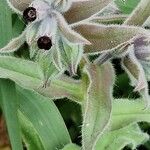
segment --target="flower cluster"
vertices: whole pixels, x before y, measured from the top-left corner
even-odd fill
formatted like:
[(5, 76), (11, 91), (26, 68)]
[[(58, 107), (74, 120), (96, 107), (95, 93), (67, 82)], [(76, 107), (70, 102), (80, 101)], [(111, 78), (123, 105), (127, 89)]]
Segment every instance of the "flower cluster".
[[(149, 48), (149, 40), (150, 36), (149, 31), (141, 27), (137, 27), (138, 20), (134, 20), (136, 13), (134, 13), (128, 18), (118, 15), (118, 11), (108, 12), (110, 6), (106, 7), (113, 0), (21, 0), (18, 2), (15, 0), (7, 0), (8, 3), (12, 10), (21, 15), (27, 25), (25, 29), (20, 36), (15, 38), (3, 48), (0, 49), (0, 53), (9, 53), (18, 50), (22, 44), (26, 42), (29, 46), (30, 58), (39, 64), (44, 74), (43, 80), (46, 82), (51, 81), (66, 70), (72, 75), (76, 74), (77, 68), (80, 61), (84, 54), (89, 55), (101, 54), (95, 63), (99, 65), (107, 61), (111, 58), (118, 57), (122, 57), (122, 66), (129, 75), (131, 79), (132, 83), (135, 87), (135, 91), (140, 91), (144, 96), (149, 97), (147, 80), (150, 80), (150, 73), (147, 68), (149, 68), (149, 55), (150, 57)], [(147, 11), (144, 11), (145, 14), (143, 19), (139, 21), (140, 26), (143, 22), (144, 17), (145, 21), (149, 15), (149, 8), (150, 2), (146, 1), (147, 5), (144, 4)], [(124, 24), (120, 25), (109, 25), (111, 21), (116, 21), (119, 19), (124, 19)], [(143, 4), (142, 1), (136, 9), (140, 9)], [(107, 25), (103, 23), (108, 23)], [(110, 14), (110, 16), (106, 15)]]
[(71, 29), (71, 28), (66, 21), (62, 14), (66, 12), (71, 6), (73, 0), (35, 0), (30, 2), (29, 1), (25, 1), (21, 3), (17, 3), (16, 1), (8, 1), (11, 8), (19, 14), (21, 14), (27, 26), (25, 30), (20, 36), (14, 39), (5, 47), (1, 49), (1, 53), (14, 52), (25, 42), (29, 45), (30, 53), (30, 58), (33, 59), (39, 63), (45, 74), (44, 80), (48, 80), (60, 73), (67, 69), (72, 74), (76, 74), (77, 66), (82, 56), (83, 52), (83, 47), (85, 44), (89, 44), (91, 43), (79, 34)]

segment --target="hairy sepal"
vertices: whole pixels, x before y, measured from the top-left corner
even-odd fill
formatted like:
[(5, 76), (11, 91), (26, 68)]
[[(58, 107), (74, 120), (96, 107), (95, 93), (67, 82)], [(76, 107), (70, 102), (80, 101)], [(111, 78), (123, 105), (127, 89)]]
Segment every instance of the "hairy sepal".
[(60, 51), (61, 59), (62, 63), (70, 73), (71, 75), (75, 75), (76, 74), (78, 65), (83, 55), (83, 46), (81, 45), (72, 43), (68, 41), (68, 40), (61, 36), (58, 41), (59, 53)]
[(133, 50), (134, 50), (132, 45), (128, 48), (132, 48), (131, 49), (129, 53), (126, 57), (123, 58), (122, 62), (122, 66), (124, 69), (128, 74), (131, 81), (131, 85), (135, 87), (134, 91), (138, 91), (142, 95), (146, 102), (146, 107), (150, 105), (149, 99), (148, 88), (148, 84), (147, 82), (145, 73), (143, 68), (138, 59), (136, 58)]

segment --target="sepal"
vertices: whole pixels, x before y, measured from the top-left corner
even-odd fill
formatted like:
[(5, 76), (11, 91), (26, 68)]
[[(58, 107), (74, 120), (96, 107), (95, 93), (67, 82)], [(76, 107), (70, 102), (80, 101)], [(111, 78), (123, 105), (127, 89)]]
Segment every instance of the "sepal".
[(44, 87), (48, 85), (46, 84), (50, 84), (51, 81), (58, 78), (64, 71), (63, 68), (60, 72), (53, 63), (52, 55), (51, 51), (42, 52), (44, 51), (40, 50), (36, 56), (35, 62), (36, 61), (38, 63), (41, 68), (41, 71), (42, 69), (44, 75), (43, 82), (44, 86), (43, 84)]
[(78, 44), (75, 44), (70, 42), (66, 39), (62, 37), (60, 37), (58, 41), (59, 51), (60, 51), (61, 59), (62, 63), (70, 73), (71, 75), (75, 75), (76, 74), (78, 65), (83, 55), (83, 46)]

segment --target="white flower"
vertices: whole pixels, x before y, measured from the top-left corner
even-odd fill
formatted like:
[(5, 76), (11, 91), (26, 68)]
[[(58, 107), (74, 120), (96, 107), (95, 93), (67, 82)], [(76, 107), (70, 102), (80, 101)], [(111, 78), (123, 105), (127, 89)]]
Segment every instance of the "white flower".
[[(0, 53), (14, 52), (26, 41), (29, 46), (31, 59), (35, 58), (34, 59), (41, 64), (39, 61), (41, 61), (39, 55), (42, 55), (44, 60), (45, 54), (50, 60), (46, 62), (50, 64), (54, 67), (61, 72), (65, 69), (69, 70), (71, 73), (75, 74), (78, 64), (82, 58), (84, 45), (89, 45), (91, 44), (88, 40), (78, 33), (71, 28), (68, 24), (68, 22), (75, 22), (90, 16), (98, 12), (112, 0), (106, 0), (105, 4), (103, 1), (95, 0), (82, 0), (78, 1), (72, 0), (20, 0), (19, 2), (15, 0), (7, 0), (10, 7), (17, 13), (23, 16), (24, 19), (27, 24), (25, 31), (18, 37), (14, 39), (9, 43), (4, 48), (0, 49)], [(53, 68), (49, 74), (49, 76), (53, 73)], [(89, 7), (89, 9), (85, 11), (85, 7)], [(47, 65), (41, 65), (43, 69)], [(46, 70), (45, 68), (42, 70)]]

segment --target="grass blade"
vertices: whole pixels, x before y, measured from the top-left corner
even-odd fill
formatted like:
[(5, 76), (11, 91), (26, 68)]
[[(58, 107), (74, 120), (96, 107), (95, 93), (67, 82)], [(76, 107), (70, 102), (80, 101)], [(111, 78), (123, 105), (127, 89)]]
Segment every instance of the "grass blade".
[(0, 42), (0, 47), (2, 47), (6, 45), (12, 37), (12, 18), (11, 14), (12, 15), (11, 11), (7, 5), (6, 0), (1, 0), (0, 5), (0, 11), (1, 9), (0, 14), (0, 33), (1, 37)]
[(17, 114), (18, 108), (18, 102), (16, 94), (15, 85), (12, 81), (1, 79), (0, 82), (0, 93), (1, 97), (0, 102), (2, 109), (6, 122), (7, 128), (8, 128), (8, 132), (12, 148), (12, 150), (23, 150), (22, 145), (21, 137), (20, 128), (19, 122)]

